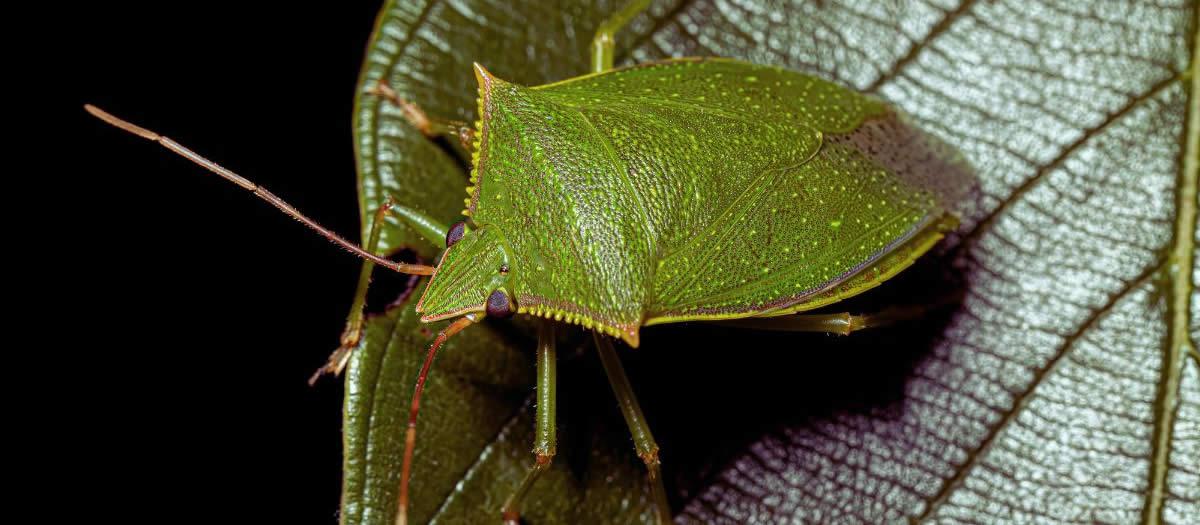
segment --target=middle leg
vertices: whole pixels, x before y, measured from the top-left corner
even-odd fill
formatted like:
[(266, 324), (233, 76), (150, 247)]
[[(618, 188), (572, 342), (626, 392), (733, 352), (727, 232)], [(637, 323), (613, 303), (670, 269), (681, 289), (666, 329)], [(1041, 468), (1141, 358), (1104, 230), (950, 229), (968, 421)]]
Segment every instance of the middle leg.
[(502, 520), (505, 525), (516, 525), (520, 523), (520, 505), (534, 483), (550, 466), (556, 451), (556, 349), (554, 322), (549, 320), (541, 320), (538, 331), (535, 436), (533, 451), (535, 455), (535, 462), (515, 491), (506, 501), (502, 509)]

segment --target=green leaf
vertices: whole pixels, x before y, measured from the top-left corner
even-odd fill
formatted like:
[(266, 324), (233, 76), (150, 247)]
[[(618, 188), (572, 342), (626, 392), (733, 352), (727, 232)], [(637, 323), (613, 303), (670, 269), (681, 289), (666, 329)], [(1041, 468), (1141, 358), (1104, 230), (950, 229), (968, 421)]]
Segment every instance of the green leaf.
[[(531, 341), (514, 342), (485, 322), (452, 339), (442, 348), (426, 385), (418, 427), (418, 446), (414, 461), (410, 518), (415, 522), (479, 523), (499, 520), (499, 508), (532, 463), (532, 356), (515, 349), (530, 347)], [(366, 341), (353, 355), (348, 368), (345, 407), (345, 472), (341, 521), (347, 524), (394, 524), (410, 396), (427, 347), (441, 325), (422, 325), (413, 309), (412, 299), (368, 321)], [(579, 523), (583, 516), (606, 516), (611, 523), (647, 521), (652, 510), (632, 454), (622, 441), (605, 441), (595, 436), (582, 436), (584, 448), (592, 453), (574, 462), (560, 460), (539, 481), (523, 509), (526, 517), (534, 523)]]
[[(663, 432), (664, 458), (683, 522), (1160, 522), (1183, 523), (1200, 513), (1200, 359), (1194, 347), (1200, 328), (1196, 231), (1197, 92), (1195, 2), (818, 2), (679, 0), (658, 3), (618, 37), (618, 63), (688, 55), (730, 56), (814, 73), (878, 95), (913, 115), (923, 128), (959, 148), (979, 171), (984, 190), (940, 259), (964, 280), (967, 298), (925, 339), (856, 335), (848, 339), (759, 337), (700, 326), (647, 330), (641, 365), (662, 359), (661, 375), (632, 373), (653, 429)], [(413, 131), (396, 110), (360, 93), (380, 79), (434, 115), (474, 121), (475, 87), (470, 63), (478, 61), (502, 78), (531, 85), (584, 73), (591, 32), (613, 5), (550, 7), (546, 2), (389, 2), (369, 48), (355, 116), (365, 219), (385, 194), (448, 223), (458, 219), (466, 182), (457, 160)], [(423, 406), (414, 479), (414, 521), (488, 521), (530, 462), (532, 341), (499, 336), (480, 325), (461, 335), (436, 363)], [(394, 511), (403, 418), (427, 340), (404, 307), (370, 321), (368, 344), (356, 354), (348, 379), (344, 523), (389, 523)], [(595, 433), (597, 450), (585, 463), (563, 461), (533, 489), (530, 523), (585, 521), (630, 522), (644, 510), (639, 466), (619, 432)], [(395, 223), (384, 233), (386, 247), (410, 246), (429, 259), (436, 251)], [(873, 383), (863, 359), (896, 367), (894, 392)], [(694, 369), (706, 361), (728, 363), (730, 379)], [(808, 355), (792, 369), (774, 360), (782, 352)], [(844, 404), (834, 399), (875, 388), (882, 394)], [(745, 393), (746, 404), (720, 405), (729, 389)], [(738, 344), (738, 357), (698, 349)], [(739, 410), (771, 414), (747, 424)], [(672, 363), (688, 345), (688, 363)], [(670, 408), (653, 411), (656, 396)], [(733, 440), (718, 429), (737, 427)], [(855, 343), (856, 357), (841, 357)]]

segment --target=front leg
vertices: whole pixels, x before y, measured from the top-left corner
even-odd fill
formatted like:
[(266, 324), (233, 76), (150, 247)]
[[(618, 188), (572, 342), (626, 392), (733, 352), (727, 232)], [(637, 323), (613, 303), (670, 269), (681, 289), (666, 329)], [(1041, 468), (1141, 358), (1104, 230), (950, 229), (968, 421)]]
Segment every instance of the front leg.
[(407, 121), (411, 124), (427, 138), (435, 139), (439, 136), (451, 137), (457, 139), (462, 148), (469, 154), (473, 146), (474, 138), (474, 129), (465, 122), (430, 117), (416, 104), (401, 97), (386, 83), (380, 80), (368, 93), (384, 98), (401, 109)]
[[(363, 262), (356, 290), (345, 327), (339, 341), (339, 345), (329, 357), (326, 364), (316, 370), (309, 380), (309, 384), (313, 385), (324, 373), (339, 375), (348, 362), (352, 352), (361, 344), (364, 322), (364, 310), (367, 294), (375, 264), (370, 259)], [(364, 248), (371, 253), (382, 256), (378, 251), (378, 246), (386, 216), (390, 213), (394, 213), (404, 222), (436, 246), (444, 249), (447, 228), (437, 221), (407, 207), (395, 205), (390, 196), (376, 211)]]
[(534, 483), (550, 466), (556, 451), (556, 345), (553, 320), (541, 320), (538, 331), (535, 440), (533, 450), (535, 457), (534, 465), (514, 492), (506, 501), (502, 509), (502, 520), (505, 525), (516, 525), (520, 523), (520, 509), (521, 503)]

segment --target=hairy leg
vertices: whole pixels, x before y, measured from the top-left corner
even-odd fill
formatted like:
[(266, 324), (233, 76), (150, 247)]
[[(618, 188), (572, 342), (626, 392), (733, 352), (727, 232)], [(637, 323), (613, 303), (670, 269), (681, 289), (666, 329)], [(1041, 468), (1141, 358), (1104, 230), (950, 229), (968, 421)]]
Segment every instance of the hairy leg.
[(636, 452), (648, 468), (648, 479), (658, 514), (660, 525), (672, 522), (670, 509), (662, 477), (659, 455), (659, 448), (654, 439), (611, 341), (608, 337), (595, 332), (595, 342), (600, 358), (633, 438)]
[(416, 104), (400, 97), (388, 84), (381, 81), (368, 92), (383, 98), (394, 104), (402, 110), (406, 119), (427, 138), (434, 139), (440, 136), (456, 139), (466, 152), (471, 150), (474, 139), (474, 129), (465, 122), (430, 117)]
[[(345, 327), (339, 340), (339, 345), (330, 356), (325, 365), (317, 369), (308, 381), (311, 386), (325, 373), (339, 375), (345, 367), (352, 353), (361, 343), (365, 319), (364, 312), (367, 294), (375, 264), (368, 260), (363, 262), (357, 286)], [(389, 213), (394, 214), (437, 247), (445, 248), (446, 227), (435, 220), (406, 207), (393, 204), (390, 197), (377, 210), (370, 228), (364, 248), (377, 256), (383, 256), (378, 250), (378, 245), (385, 219)]]
[(520, 507), (523, 500), (536, 480), (549, 468), (556, 451), (556, 368), (557, 364), (556, 355), (554, 321), (544, 320), (540, 324), (538, 330), (535, 439), (533, 449), (536, 461), (518, 487), (506, 501), (502, 509), (502, 520), (505, 525), (516, 525), (520, 523)]

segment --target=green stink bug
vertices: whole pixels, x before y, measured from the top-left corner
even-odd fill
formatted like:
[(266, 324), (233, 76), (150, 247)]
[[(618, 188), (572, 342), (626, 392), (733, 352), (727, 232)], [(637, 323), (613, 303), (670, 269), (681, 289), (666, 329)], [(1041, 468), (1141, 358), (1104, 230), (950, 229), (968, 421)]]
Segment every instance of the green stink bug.
[[(794, 315), (859, 293), (893, 276), (926, 251), (955, 223), (953, 207), (974, 185), (970, 175), (944, 148), (909, 126), (885, 104), (816, 78), (783, 70), (720, 59), (684, 59), (611, 70), (611, 34), (642, 7), (635, 4), (604, 25), (597, 37), (594, 74), (534, 88), (504, 82), (479, 66), (480, 120), (472, 130), (426, 119), (425, 128), (468, 136), (473, 158), (466, 222), (445, 230), (425, 220), (430, 236), (444, 238), (447, 249), (436, 268), (391, 263), (325, 231), (275, 196), (158, 135), (93, 111), (112, 123), (159, 142), (221, 174), (372, 261), (406, 273), (433, 275), (417, 306), (425, 322), (457, 318), (431, 348), (414, 395), (399, 507), (403, 520), (421, 387), (440, 343), (485, 315), (499, 317), (520, 313), (575, 323), (638, 345), (640, 326), (681, 321), (753, 319), (803, 325), (811, 319)], [(599, 351), (662, 500), (656, 447), (607, 338), (597, 337)], [(515, 521), (521, 496), (553, 456), (553, 379), (539, 387), (537, 465), (504, 508), (506, 518)], [(540, 336), (538, 367), (553, 367), (552, 329), (547, 323)], [(424, 118), (413, 106), (414, 124)]]

